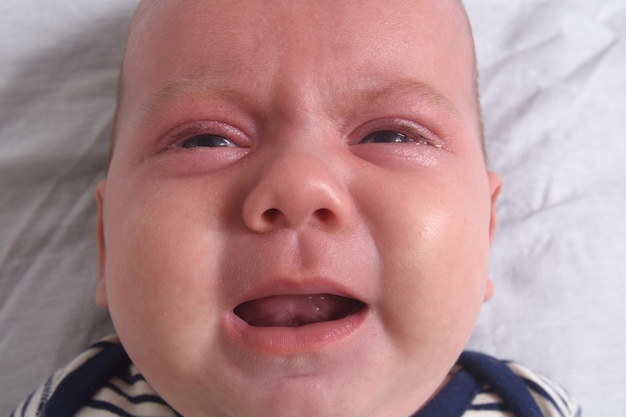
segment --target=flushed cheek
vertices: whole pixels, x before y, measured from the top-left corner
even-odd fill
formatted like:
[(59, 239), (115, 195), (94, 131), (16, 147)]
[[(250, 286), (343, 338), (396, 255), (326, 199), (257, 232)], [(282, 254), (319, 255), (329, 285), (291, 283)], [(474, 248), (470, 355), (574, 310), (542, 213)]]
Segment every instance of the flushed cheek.
[[(184, 196), (167, 193), (167, 187), (162, 187), (160, 193), (147, 187), (125, 195), (132, 198), (132, 202), (120, 195), (120, 201), (127, 204), (120, 204), (109, 213), (108, 223), (114, 225), (106, 231), (107, 247), (106, 281), (109, 306), (116, 327), (134, 360), (150, 369), (154, 358), (173, 357), (182, 364), (190, 362), (181, 359), (197, 355), (194, 350), (208, 350), (215, 342), (211, 338), (218, 319), (217, 312), (220, 308), (216, 266), (212, 260), (220, 254), (219, 239), (215, 231), (206, 226), (206, 217), (211, 213), (203, 213)], [(148, 348), (135, 349), (135, 345)]]
[(430, 193), (425, 187), (417, 193), (403, 193), (403, 199), (397, 201), (397, 216), (379, 222), (380, 226), (373, 228), (384, 265), (381, 292), (385, 298), (380, 311), (386, 327), (400, 348), (412, 351), (418, 346), (429, 347), (447, 340), (452, 350), (460, 349), (468, 337), (481, 304), (486, 277), (488, 244), (487, 233), (488, 227), (480, 215), (472, 209), (467, 210), (462, 207), (482, 206), (479, 201), (464, 201), (457, 192), (442, 193)]

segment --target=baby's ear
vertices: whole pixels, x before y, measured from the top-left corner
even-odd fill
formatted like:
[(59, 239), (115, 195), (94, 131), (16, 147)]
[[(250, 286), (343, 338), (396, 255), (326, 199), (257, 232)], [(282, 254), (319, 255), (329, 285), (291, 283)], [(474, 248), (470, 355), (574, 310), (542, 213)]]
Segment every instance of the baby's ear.
[(98, 251), (98, 284), (95, 295), (96, 303), (103, 308), (107, 308), (106, 283), (105, 276), (106, 254), (106, 250), (103, 220), (103, 206), (104, 202), (105, 180), (101, 180), (97, 185), (95, 191), (96, 195), (97, 209), (96, 240)]
[[(501, 177), (497, 174), (489, 171), (488, 175), (488, 179), (490, 192), (491, 206), (489, 229), (489, 233), (490, 245), (493, 241), (497, 222), (496, 209), (496, 203), (503, 184)], [(485, 302), (491, 299), (494, 293), (494, 287), (493, 282), (489, 276), (486, 285), (484, 300)]]
[(488, 172), (488, 177), (491, 200), (491, 213), (490, 218), (489, 233), (490, 243), (492, 243), (494, 237), (496, 226), (497, 221), (496, 210), (496, 203), (499, 195), (502, 188), (503, 182), (499, 175), (493, 172)]

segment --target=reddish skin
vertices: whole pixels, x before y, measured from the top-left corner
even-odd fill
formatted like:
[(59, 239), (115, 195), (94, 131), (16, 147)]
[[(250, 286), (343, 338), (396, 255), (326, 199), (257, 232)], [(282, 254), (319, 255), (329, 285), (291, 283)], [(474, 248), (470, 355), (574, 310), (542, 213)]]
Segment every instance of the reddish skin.
[[(107, 178), (98, 185), (100, 265), (99, 304), (109, 309), (119, 335), (135, 364), (164, 399), (185, 416), (408, 416), (423, 405), (442, 384), (473, 329), (481, 304), (493, 294), (488, 274), (488, 252), (495, 224), (494, 207), (501, 181), (485, 169), (474, 86), (472, 44), (463, 8), (456, 0), (374, 2), (340, 1), (210, 2), (203, 0), (143, 3), (133, 25), (124, 68), (124, 83), (116, 129), (116, 145)], [(232, 311), (241, 303), (272, 295), (334, 294), (361, 300), (367, 307), (343, 319), (298, 327), (252, 327)], [(221, 135), (235, 146), (186, 148), (181, 145), (197, 134)], [(409, 139), (408, 143), (364, 143), (364, 139)], [(396, 131), (404, 135), (370, 135), (378, 131)]]

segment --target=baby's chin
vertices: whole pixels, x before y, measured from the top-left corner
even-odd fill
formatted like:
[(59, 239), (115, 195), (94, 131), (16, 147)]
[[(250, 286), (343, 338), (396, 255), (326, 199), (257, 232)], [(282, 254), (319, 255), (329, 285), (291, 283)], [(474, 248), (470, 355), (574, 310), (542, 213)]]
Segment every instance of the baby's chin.
[[(378, 417), (411, 415), (427, 401), (441, 384), (446, 375), (425, 375), (419, 375), (418, 365), (410, 365), (414, 361), (391, 349), (377, 338), (370, 337), (376, 330), (368, 326), (366, 321), (363, 329), (364, 339), (355, 338), (354, 346), (346, 340), (335, 346), (304, 352), (277, 355), (262, 351), (252, 352), (232, 345), (209, 356), (211, 360), (205, 360), (204, 369), (189, 367), (183, 371), (190, 374), (166, 379), (166, 385), (156, 390), (184, 416), (231, 415), (289, 417), (297, 416), (342, 417), (349, 416)], [(167, 364), (158, 363), (160, 377)], [(174, 380), (185, 381), (185, 384), (170, 384)], [(196, 393), (191, 401), (187, 396), (190, 392)], [(190, 381), (192, 386), (185, 386)]]
[(354, 416), (373, 417), (410, 416), (418, 410), (432, 394), (417, 395), (416, 392), (403, 391), (403, 386), (391, 391), (381, 391), (379, 382), (376, 378), (364, 377), (360, 380), (346, 380), (340, 377), (313, 374), (293, 377), (268, 378), (268, 382), (260, 387), (249, 382), (235, 394), (228, 393), (234, 400), (223, 404), (219, 403), (224, 397), (216, 399), (216, 402), (207, 403), (208, 395), (204, 395), (203, 402), (191, 408), (175, 408), (183, 415), (195, 416), (216, 415), (222, 416), (323, 417), (339, 417)]

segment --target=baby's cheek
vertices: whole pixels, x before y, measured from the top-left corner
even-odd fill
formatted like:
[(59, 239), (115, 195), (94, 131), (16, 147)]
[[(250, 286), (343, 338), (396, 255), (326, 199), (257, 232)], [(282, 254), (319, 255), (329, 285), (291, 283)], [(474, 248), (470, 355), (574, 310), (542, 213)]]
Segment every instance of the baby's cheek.
[[(474, 240), (476, 219), (469, 218), (456, 205), (457, 201), (451, 194), (449, 199), (441, 194), (430, 200), (424, 197), (404, 200), (412, 210), (404, 210), (403, 221), (399, 221), (390, 228), (382, 231), (381, 246), (384, 270), (381, 290), (389, 295), (386, 299), (387, 313), (385, 317), (391, 331), (395, 332), (400, 344), (407, 347), (441, 342), (457, 332), (462, 339), (471, 327), (483, 294), (479, 296), (483, 272), (484, 256), (480, 256), (482, 243)], [(455, 346), (459, 344), (454, 335), (452, 342)], [(470, 317), (469, 322), (462, 317)]]
[(122, 342), (127, 346), (129, 353), (138, 366), (149, 373), (154, 369), (173, 375), (184, 375), (189, 371), (184, 368), (193, 362), (200, 367), (215, 341), (210, 339), (216, 334), (215, 329), (220, 315), (217, 309), (220, 304), (216, 298), (217, 274), (210, 256), (219, 252), (209, 234), (189, 225), (185, 226), (180, 221), (162, 222), (164, 211), (154, 210), (144, 217), (128, 235), (129, 244), (124, 251), (119, 251), (112, 291), (111, 313)]
[(168, 194), (165, 187), (158, 192), (139, 191), (127, 205), (128, 209), (121, 211), (110, 243), (111, 250), (108, 258), (107, 277), (111, 281), (109, 291), (115, 300), (111, 306), (115, 313), (124, 314), (123, 321), (144, 320), (142, 325), (154, 328), (163, 327), (163, 331), (174, 324), (179, 326), (182, 321), (194, 319), (194, 314), (201, 317), (199, 310), (212, 304), (210, 298), (214, 291), (216, 277), (214, 257), (219, 255), (220, 248), (215, 245), (220, 241), (206, 224), (207, 214), (196, 204), (189, 204), (188, 196)]

